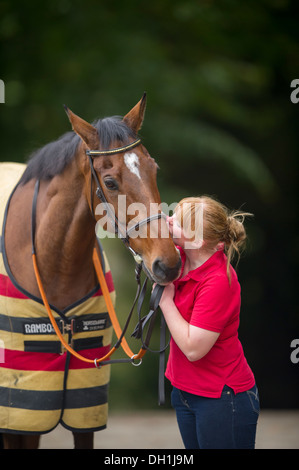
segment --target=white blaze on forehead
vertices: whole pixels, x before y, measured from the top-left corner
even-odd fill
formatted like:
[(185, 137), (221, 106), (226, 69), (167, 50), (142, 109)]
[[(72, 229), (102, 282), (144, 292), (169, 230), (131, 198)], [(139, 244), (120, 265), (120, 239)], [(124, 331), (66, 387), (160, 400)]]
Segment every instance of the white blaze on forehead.
[(141, 178), (139, 171), (139, 165), (140, 165), (138, 156), (133, 152), (129, 153), (125, 153), (124, 157), (124, 161), (127, 167), (130, 171), (130, 172), (134, 174), (135, 174), (140, 180)]

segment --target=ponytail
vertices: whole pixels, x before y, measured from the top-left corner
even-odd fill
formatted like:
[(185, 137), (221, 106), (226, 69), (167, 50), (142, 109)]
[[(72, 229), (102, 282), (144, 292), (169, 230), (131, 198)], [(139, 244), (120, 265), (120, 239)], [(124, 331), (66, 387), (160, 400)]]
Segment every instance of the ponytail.
[(237, 255), (237, 265), (240, 259), (241, 252), (245, 245), (245, 241), (247, 237), (244, 225), (244, 220), (246, 216), (252, 216), (252, 214), (238, 211), (234, 211), (228, 215), (226, 219), (226, 227), (221, 241), (224, 242), (224, 247), (227, 257), (227, 274), (230, 282), (231, 281), (230, 272), (230, 264)]
[[(208, 196), (194, 197), (186, 198), (180, 201), (175, 211), (179, 218), (182, 228), (183, 226), (183, 218), (187, 216), (187, 221), (191, 224), (196, 225), (195, 220), (198, 216), (197, 208), (199, 203), (203, 208), (203, 237), (206, 247), (214, 250), (220, 242), (224, 245), (224, 250), (227, 256), (227, 273), (229, 281), (231, 283), (230, 268), (230, 264), (236, 255), (238, 258), (237, 263), (239, 262), (241, 251), (245, 244), (246, 236), (246, 232), (244, 226), (244, 220), (246, 216), (253, 216), (248, 212), (234, 211), (230, 212), (223, 204)], [(192, 240), (197, 241), (198, 234), (196, 233)]]

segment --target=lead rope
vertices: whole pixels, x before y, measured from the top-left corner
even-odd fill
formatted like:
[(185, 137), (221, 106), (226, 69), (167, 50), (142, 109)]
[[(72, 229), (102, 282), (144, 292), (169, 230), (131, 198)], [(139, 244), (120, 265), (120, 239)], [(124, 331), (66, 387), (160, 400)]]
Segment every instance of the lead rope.
[[(106, 281), (96, 248), (94, 248), (93, 255), (93, 261), (98, 280), (104, 297), (108, 312), (110, 318), (118, 340), (116, 344), (111, 349), (107, 354), (100, 358), (92, 359), (86, 358), (77, 352), (67, 343), (62, 335), (50, 308), (41, 279), (38, 267), (35, 249), (35, 245), (36, 213), (37, 198), (39, 190), (39, 180), (37, 180), (35, 186), (32, 207), (31, 236), (32, 236), (32, 258), (34, 271), (40, 294), (54, 330), (63, 346), (67, 351), (77, 358), (87, 363), (93, 363), (97, 368), (108, 360), (118, 348), (121, 345), (124, 351), (130, 359), (129, 360), (135, 365), (140, 365), (142, 361), (141, 360), (147, 349), (141, 348), (137, 354), (133, 353), (124, 337), (124, 335), (129, 323), (129, 318), (127, 321), (124, 330), (122, 331), (115, 312)], [(131, 316), (140, 291), (140, 285), (138, 284), (137, 293), (129, 317)], [(124, 360), (114, 360), (119, 362), (124, 362)], [(133, 362), (139, 358), (139, 363)]]
[[(74, 350), (65, 340), (59, 328), (53, 315), (44, 290), (37, 264), (36, 254), (32, 253), (33, 266), (37, 283), (43, 302), (54, 330), (63, 346), (63, 347), (73, 355), (84, 362), (93, 363), (97, 367), (101, 365), (110, 358), (117, 349), (121, 345), (124, 351), (130, 359), (131, 362), (135, 365), (134, 361), (143, 357), (146, 352), (146, 349), (141, 348), (137, 354), (134, 354), (127, 343), (126, 339), (123, 336), (123, 332), (120, 326), (113, 306), (109, 291), (96, 251), (94, 251), (93, 258), (95, 265), (95, 267), (106, 304), (109, 315), (115, 332), (118, 338), (117, 342), (106, 355), (100, 358), (92, 359), (86, 358)], [(121, 362), (125, 362), (122, 359)]]
[[(113, 327), (118, 338), (118, 342), (114, 346), (115, 350), (121, 345), (125, 353), (132, 359), (142, 359), (142, 358), (146, 352), (146, 349), (142, 347), (137, 354), (134, 354), (130, 348), (124, 336), (128, 326), (136, 303), (139, 296), (140, 290), (140, 279), (138, 279), (138, 286), (135, 298), (130, 312), (127, 319), (126, 324), (123, 330), (121, 328), (118, 321), (106, 281), (103, 271), (96, 249), (94, 249), (93, 256), (93, 261), (94, 265), (97, 275), (105, 300), (107, 308)], [(141, 265), (140, 267), (136, 267), (136, 280), (140, 275)]]
[[(164, 376), (165, 372), (165, 352), (169, 345), (170, 339), (167, 345), (166, 342), (166, 323), (163, 314), (161, 314), (160, 335), (160, 350), (152, 350), (149, 346), (150, 337), (151, 337), (161, 297), (165, 286), (156, 285), (151, 295), (150, 302), (150, 310), (148, 314), (141, 319), (141, 311), (143, 299), (145, 294), (145, 290), (143, 285), (141, 294), (138, 300), (138, 304), (137, 308), (139, 320), (131, 336), (141, 340), (143, 347), (153, 353), (159, 353), (158, 385), (158, 403), (160, 406), (165, 404), (165, 380)], [(145, 340), (143, 338), (143, 331), (144, 333), (146, 323), (149, 323), (148, 329)]]

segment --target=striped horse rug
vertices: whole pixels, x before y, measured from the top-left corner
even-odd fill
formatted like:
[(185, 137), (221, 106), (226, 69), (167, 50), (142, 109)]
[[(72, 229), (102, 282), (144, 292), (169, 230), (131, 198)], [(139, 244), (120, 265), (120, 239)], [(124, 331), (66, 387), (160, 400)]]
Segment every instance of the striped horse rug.
[[(55, 333), (42, 302), (23, 289), (15, 280), (10, 270), (5, 250), (5, 233), (6, 213), (13, 190), (25, 168), (23, 164), (0, 164), (0, 227), (2, 227), (0, 258), (0, 431), (18, 433), (45, 433), (50, 431), (60, 423), (71, 431), (96, 431), (106, 427), (108, 407), (108, 388), (110, 376), (110, 366), (106, 365), (98, 369), (92, 364), (83, 362), (62, 349), (61, 344)], [(91, 359), (102, 357), (109, 351), (112, 334), (112, 327), (101, 290), (98, 285), (88, 295), (62, 311), (51, 305), (51, 310), (66, 341), (80, 354)], [(112, 298), (115, 302), (115, 293), (111, 273), (105, 254), (102, 255), (105, 261), (105, 277)]]

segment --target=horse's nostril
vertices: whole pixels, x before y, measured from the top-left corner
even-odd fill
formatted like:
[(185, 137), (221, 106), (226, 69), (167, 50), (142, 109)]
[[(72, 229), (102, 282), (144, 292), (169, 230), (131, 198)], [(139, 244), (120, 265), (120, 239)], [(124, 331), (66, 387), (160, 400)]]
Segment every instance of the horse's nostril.
[(162, 282), (171, 282), (176, 279), (179, 273), (181, 265), (180, 259), (176, 266), (172, 267), (167, 266), (160, 258), (158, 258), (153, 262), (152, 267), (152, 271), (155, 276)]
[(152, 266), (153, 273), (159, 278), (163, 280), (166, 278), (166, 267), (164, 263), (158, 258), (154, 261), (154, 262)]

